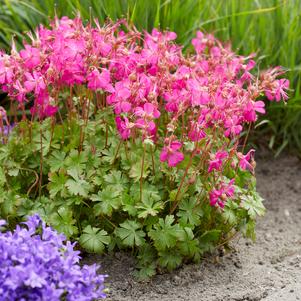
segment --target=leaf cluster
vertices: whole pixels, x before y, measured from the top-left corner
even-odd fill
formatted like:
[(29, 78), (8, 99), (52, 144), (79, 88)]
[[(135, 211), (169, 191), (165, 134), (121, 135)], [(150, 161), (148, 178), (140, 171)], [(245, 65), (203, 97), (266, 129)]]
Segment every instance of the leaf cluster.
[[(218, 246), (227, 244), (228, 240), (237, 232), (241, 231), (246, 236), (255, 239), (255, 218), (264, 214), (262, 199), (256, 194), (253, 176), (249, 173), (238, 173), (235, 186), (236, 198), (228, 202), (222, 211), (209, 205), (210, 176), (200, 170), (195, 180), (191, 181), (193, 169), (187, 171), (187, 177), (181, 189), (179, 187), (187, 162), (183, 162), (177, 170), (168, 168), (159, 162), (160, 150), (147, 141), (131, 144), (120, 140), (115, 130), (114, 121), (102, 115), (97, 115), (94, 120), (90, 120), (83, 129), (80, 122), (66, 122), (53, 124), (50, 119), (34, 123), (21, 122), (11, 133), (8, 143), (0, 146), (0, 215), (13, 223), (34, 212), (38, 212), (49, 224), (69, 238), (78, 240), (81, 247), (90, 252), (100, 253), (123, 249), (132, 251), (137, 258), (138, 277), (144, 279), (154, 275), (157, 269), (173, 270), (184, 262), (199, 262), (206, 252), (211, 252)], [(84, 137), (81, 150), (80, 134), (84, 130)], [(192, 168), (197, 167), (197, 162), (192, 162)], [(171, 210), (177, 201), (176, 210)]]

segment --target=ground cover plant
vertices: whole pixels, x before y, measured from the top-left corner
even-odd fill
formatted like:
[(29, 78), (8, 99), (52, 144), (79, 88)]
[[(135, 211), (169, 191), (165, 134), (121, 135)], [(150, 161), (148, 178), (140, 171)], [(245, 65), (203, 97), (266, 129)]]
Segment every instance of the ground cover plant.
[(256, 192), (254, 150), (246, 150), (246, 143), (251, 126), (257, 119), (257, 113), (265, 114), (264, 97), (277, 101), (287, 98), (288, 80), (279, 77), (284, 72), (279, 66), (262, 72), (257, 76), (250, 73), (255, 66), (254, 55), (246, 57), (236, 55), (228, 44), (223, 44), (212, 35), (199, 32), (192, 41), (194, 51), (184, 56), (181, 45), (175, 44), (176, 33), (165, 31), (140, 32), (123, 20), (101, 24), (97, 21), (84, 25), (79, 17), (74, 19), (65, 18), (53, 20), (49, 29), (41, 25), (19, 52), (13, 44), (10, 55), (2, 53), (0, 57), (0, 85), (10, 98), (9, 113), (1, 109), (1, 123), (2, 143), (0, 150), (1, 215), (11, 222), (36, 211), (51, 225), (71, 239), (78, 239), (81, 246), (91, 252), (103, 252), (107, 250), (130, 249), (138, 259), (139, 277), (144, 278), (154, 275), (157, 268), (172, 270), (183, 262), (200, 260), (204, 253), (226, 244), (239, 232), (254, 239), (255, 217), (264, 213), (263, 201)]
[(21, 226), (18, 225), (14, 231), (4, 231), (5, 221), (0, 219), (0, 248), (1, 252), (0, 257), (0, 300), (6, 301), (11, 300), (46, 300), (57, 301), (80, 300), (85, 301), (98, 300), (105, 297), (103, 284), (105, 276), (96, 274), (99, 267), (96, 265), (79, 267), (79, 251), (74, 251), (74, 243), (68, 242), (63, 234), (59, 234), (51, 228), (46, 226), (37, 214), (29, 217)]

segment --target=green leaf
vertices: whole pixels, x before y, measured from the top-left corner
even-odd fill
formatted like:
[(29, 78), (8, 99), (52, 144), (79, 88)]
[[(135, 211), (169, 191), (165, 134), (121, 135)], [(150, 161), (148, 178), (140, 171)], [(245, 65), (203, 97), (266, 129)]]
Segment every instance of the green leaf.
[(137, 214), (137, 209), (135, 205), (136, 204), (135, 199), (127, 194), (123, 194), (122, 197), (122, 210), (126, 212), (131, 216), (136, 216)]
[(47, 160), (48, 165), (49, 164), (51, 173), (52, 172), (55, 172), (64, 167), (65, 163), (64, 162), (66, 155), (66, 153), (62, 151), (55, 151), (51, 154), (53, 155)]
[(1, 186), (6, 183), (6, 179), (4, 171), (2, 167), (0, 165), (0, 186)]
[(94, 153), (93, 153), (89, 151), (87, 154), (87, 161), (86, 166), (87, 170), (94, 171), (94, 170), (99, 168), (101, 164), (101, 157), (100, 159), (101, 153), (98, 151)]
[(55, 197), (59, 192), (62, 197), (66, 196), (67, 192), (65, 185), (67, 181), (67, 178), (64, 173), (60, 173), (58, 174), (54, 173), (49, 176), (49, 181), (50, 181), (47, 186), (48, 189), (51, 197)]
[(183, 241), (178, 244), (179, 250), (182, 252), (180, 253), (190, 258), (193, 258), (195, 262), (199, 262), (201, 258), (201, 254), (200, 243), (197, 239), (194, 239), (194, 235), (191, 229), (192, 228), (186, 227), (184, 229), (184, 237)]
[(116, 152), (118, 151), (112, 148), (108, 148), (110, 149), (105, 149), (100, 152), (102, 152), (104, 161), (108, 162), (109, 164), (113, 164), (114, 162), (118, 157), (118, 154), (116, 157)]
[(73, 177), (74, 174), (80, 175), (85, 169), (85, 164), (87, 161), (87, 156), (85, 152), (81, 152), (80, 154), (77, 150), (72, 150), (69, 155), (69, 156), (66, 157), (65, 162), (66, 166), (68, 170), (68, 174), (70, 171)]
[(97, 195), (95, 194), (91, 197), (92, 201), (97, 202), (99, 203), (95, 205), (94, 206), (95, 214), (97, 215), (102, 214), (106, 215), (111, 216), (112, 213), (114, 209), (118, 209), (121, 205), (121, 201), (120, 192), (115, 190), (113, 186), (108, 186), (104, 189), (105, 190), (99, 191)]
[(195, 198), (191, 198), (182, 201), (179, 206), (179, 211), (177, 215), (180, 219), (180, 223), (184, 225), (195, 226), (200, 225), (201, 221), (201, 217), (203, 216), (203, 211), (201, 207), (197, 204), (197, 199)]
[(57, 211), (57, 212), (53, 214), (50, 218), (50, 222), (54, 227), (57, 231), (64, 233), (67, 237), (70, 237), (77, 234), (78, 230), (76, 226), (75, 225), (76, 221), (73, 217), (73, 211), (68, 208), (64, 207), (60, 207)]
[(146, 266), (144, 266), (140, 268), (136, 271), (134, 271), (134, 275), (138, 280), (143, 281), (147, 280), (155, 275), (156, 275), (156, 265), (153, 263), (150, 264)]
[(237, 211), (238, 206), (236, 203), (230, 200), (226, 203), (226, 205), (224, 208), (224, 212), (223, 210), (222, 216), (225, 221), (231, 225), (235, 225), (237, 222), (236, 209)]
[(242, 207), (247, 210), (250, 217), (250, 218), (255, 219), (257, 215), (258, 216), (263, 216), (265, 213), (265, 208), (263, 204), (263, 199), (256, 193), (251, 194), (253, 195), (244, 195), (240, 198), (242, 198)]
[(145, 233), (141, 230), (137, 230), (141, 228), (141, 224), (137, 222), (129, 220), (128, 220), (121, 224), (120, 223), (120, 228), (116, 229), (116, 234), (122, 241), (125, 246), (133, 247), (136, 246), (142, 246), (145, 242)]
[(255, 221), (251, 219), (246, 223), (244, 234), (246, 237), (252, 239), (252, 241), (255, 241), (256, 237), (255, 228)]
[(112, 170), (109, 174), (104, 176), (104, 178), (105, 182), (109, 185), (113, 185), (115, 190), (121, 192), (125, 189), (125, 185), (126, 185), (128, 181), (125, 178), (120, 171)]
[[(142, 161), (141, 160), (133, 164), (129, 172), (129, 176), (134, 179), (135, 182), (138, 182), (140, 180), (141, 176), (142, 165)], [(144, 162), (144, 165), (142, 178), (146, 178), (148, 176), (149, 172), (149, 164), (146, 162)]]
[(6, 191), (5, 189), (5, 192), (3, 191), (0, 192), (0, 217), (2, 213), (2, 216), (6, 217), (10, 215), (15, 215), (17, 209), (25, 200), (24, 198), (17, 194), (13, 191)]
[(139, 248), (139, 251), (137, 256), (138, 262), (138, 267), (141, 267), (146, 266), (155, 262), (156, 260), (157, 253), (155, 249), (149, 244), (145, 244)]
[(221, 230), (219, 230), (213, 229), (215, 230), (211, 230), (207, 231), (201, 235), (200, 239), (199, 237), (200, 246), (203, 252), (208, 252), (213, 250), (215, 245), (219, 240), (221, 235)]
[(14, 177), (18, 176), (20, 169), (18, 168), (12, 168), (8, 170), (8, 175)]
[(153, 239), (156, 249), (160, 251), (164, 251), (168, 248), (171, 248), (175, 246), (179, 235), (178, 231), (179, 229), (178, 225), (172, 225), (174, 221), (174, 216), (170, 215), (167, 215), (165, 219), (160, 218), (158, 224), (155, 224), (153, 229), (149, 231), (149, 236)]
[(137, 206), (138, 212), (138, 218), (145, 218), (149, 215), (152, 216), (156, 216), (163, 208), (163, 203), (154, 201), (151, 197), (147, 197), (149, 198), (143, 198), (142, 203), (139, 203), (141, 204)]
[(91, 188), (90, 184), (86, 181), (82, 179), (77, 178), (76, 180), (74, 179), (69, 179), (66, 183), (67, 188), (71, 195), (77, 195), (85, 197), (87, 197), (89, 192)]
[(170, 271), (174, 269), (180, 265), (182, 261), (182, 257), (179, 253), (178, 251), (174, 250), (165, 250), (167, 251), (163, 251), (159, 252), (159, 257), (158, 262), (160, 265), (161, 266), (167, 268), (168, 271)]
[(79, 242), (81, 245), (83, 247), (88, 251), (95, 253), (101, 253), (105, 250), (105, 245), (109, 244), (111, 240), (106, 231), (94, 227), (92, 228), (89, 224), (88, 226), (84, 228), (83, 233), (79, 238)]
[[(150, 184), (146, 182), (147, 183), (143, 183), (142, 190), (142, 201), (147, 200), (160, 201), (161, 199), (161, 197), (158, 190), (155, 185), (150, 185)], [(140, 202), (140, 185), (137, 183), (133, 184), (130, 189), (130, 194), (135, 200)]]

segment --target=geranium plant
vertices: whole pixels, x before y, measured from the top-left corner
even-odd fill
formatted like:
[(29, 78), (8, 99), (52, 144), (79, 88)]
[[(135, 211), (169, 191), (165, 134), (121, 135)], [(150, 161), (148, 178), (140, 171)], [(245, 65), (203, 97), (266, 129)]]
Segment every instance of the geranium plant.
[(105, 275), (97, 275), (98, 266), (96, 265), (79, 267), (79, 251), (74, 251), (74, 244), (70, 243), (63, 234), (59, 234), (51, 228), (46, 226), (37, 214), (29, 217), (22, 225), (18, 225), (14, 231), (3, 231), (6, 221), (0, 220), (0, 300), (4, 301), (13, 300), (28, 300), (37, 301), (41, 300), (58, 301), (69, 301), (76, 300), (87, 301), (98, 300), (105, 297), (104, 291), (104, 281)]
[(258, 113), (265, 114), (264, 95), (270, 100), (287, 99), (288, 80), (276, 78), (284, 72), (278, 67), (264, 71), (257, 76), (251, 73), (255, 65), (254, 56), (245, 57), (234, 54), (229, 45), (224, 45), (210, 34), (198, 32), (192, 43), (194, 50), (184, 53), (181, 46), (175, 43), (176, 34), (172, 32), (161, 32), (155, 29), (150, 33), (138, 31), (124, 21), (101, 25), (95, 20), (95, 26), (83, 24), (80, 18), (71, 19), (65, 18), (53, 20), (50, 29), (41, 26), (19, 52), (13, 45), (11, 55), (2, 53), (0, 57), (0, 85), (9, 96), (11, 105), (6, 127), (14, 121), (14, 128), (0, 149), (2, 197), (2, 215), (8, 218), (38, 211), (57, 229), (72, 238), (78, 238), (81, 245), (88, 251), (99, 252), (124, 248), (131, 249), (137, 256), (141, 277), (153, 275), (158, 266), (171, 270), (186, 261), (198, 261), (204, 253), (225, 244), (238, 232), (254, 239), (255, 216), (264, 214), (262, 199), (256, 194), (254, 171), (254, 150), (246, 150), (247, 137)]

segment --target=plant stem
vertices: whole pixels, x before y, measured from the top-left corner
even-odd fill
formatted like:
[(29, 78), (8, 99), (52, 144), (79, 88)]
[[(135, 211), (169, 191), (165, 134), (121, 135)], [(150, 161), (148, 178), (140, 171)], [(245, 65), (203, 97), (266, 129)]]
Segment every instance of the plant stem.
[(105, 135), (106, 133), (105, 144), (105, 149), (107, 147), (108, 143), (108, 123), (105, 121), (106, 126), (106, 130)]
[(151, 147), (151, 154), (152, 164), (153, 174), (155, 177), (155, 168), (154, 155), (152, 145)]
[(122, 140), (120, 140), (119, 144), (118, 144), (116, 153), (112, 162), (112, 166), (114, 164), (117, 158), (121, 145), (122, 144)]
[(247, 133), (245, 138), (244, 141), (242, 149), (242, 153), (243, 153), (248, 139), (252, 124), (251, 121), (249, 124)]
[(174, 212), (177, 207), (179, 203), (178, 198), (186, 177), (189, 169), (192, 163), (192, 160), (194, 156), (195, 151), (194, 150), (191, 154), (190, 158), (185, 170), (184, 174), (182, 178), (175, 198), (173, 207), (171, 208), (170, 213), (171, 215)]
[(41, 147), (40, 152), (41, 152), (40, 157), (40, 171), (39, 188), (39, 199), (41, 196), (42, 184), (43, 168), (43, 139), (42, 135), (41, 120), (40, 123), (40, 149)]
[(142, 158), (141, 169), (140, 184), (140, 201), (142, 201), (143, 184), (143, 179), (144, 169), (145, 153), (145, 144), (143, 147), (143, 153)]

